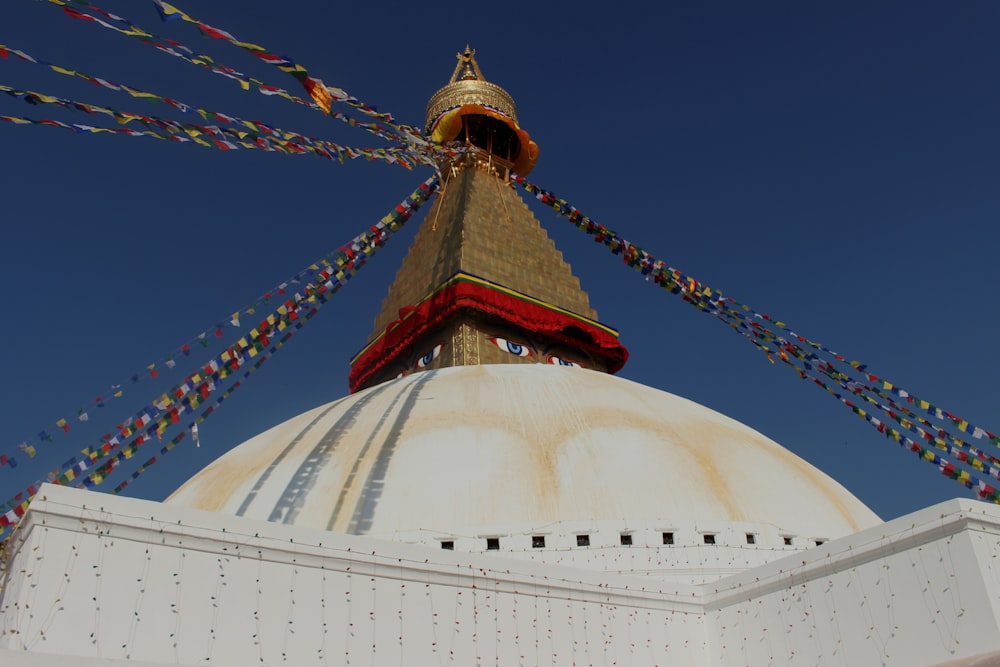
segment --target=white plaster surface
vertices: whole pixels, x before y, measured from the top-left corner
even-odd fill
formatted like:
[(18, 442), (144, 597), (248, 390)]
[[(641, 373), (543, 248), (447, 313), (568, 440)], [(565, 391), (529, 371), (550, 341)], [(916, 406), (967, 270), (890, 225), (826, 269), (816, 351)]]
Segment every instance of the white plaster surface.
[(734, 420), (678, 396), (599, 372), (541, 364), (465, 366), (418, 373), (374, 387), (300, 415), (232, 449), (186, 483), (167, 500), (169, 504), (352, 534), (386, 534), (402, 530), (471, 530), (489, 524), (525, 524), (580, 520), (690, 521), (696, 524), (746, 522), (772, 525), (799, 536), (835, 538), (878, 524), (880, 519), (837, 482), (765, 436)]

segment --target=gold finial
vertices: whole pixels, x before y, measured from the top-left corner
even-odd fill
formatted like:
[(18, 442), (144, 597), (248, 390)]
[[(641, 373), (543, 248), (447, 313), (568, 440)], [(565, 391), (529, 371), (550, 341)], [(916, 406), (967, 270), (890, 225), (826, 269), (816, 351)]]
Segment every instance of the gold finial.
[(486, 81), (481, 71), (475, 58), (476, 51), (467, 44), (464, 51), (456, 54), (457, 62), (455, 69), (449, 82), (451, 84), (461, 81), (468, 80), (477, 80)]

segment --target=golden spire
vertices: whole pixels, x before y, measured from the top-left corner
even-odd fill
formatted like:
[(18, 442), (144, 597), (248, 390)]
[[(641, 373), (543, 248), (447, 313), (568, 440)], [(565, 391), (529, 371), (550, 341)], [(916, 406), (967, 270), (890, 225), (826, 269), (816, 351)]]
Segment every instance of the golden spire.
[(445, 177), (442, 190), (417, 233), (383, 304), (368, 345), (353, 358), (350, 383), (352, 392), (416, 371), (462, 365), (534, 363), (573, 365), (614, 373), (624, 364), (628, 352), (617, 342), (617, 331), (601, 324), (577, 278), (508, 179), (509, 171), (519, 164), (533, 166), (538, 149), (516, 122), (513, 99), (502, 88), (484, 80), (473, 51), (469, 46), (460, 54), (449, 84), (435, 93), (428, 107), (428, 125), (436, 130), (448, 125), (455, 132), (444, 140), (464, 139), (467, 150), (461, 158), (441, 166)]
[(467, 45), (463, 52), (456, 54), (457, 62), (448, 84), (435, 92), (428, 102), (425, 129), (432, 139), (440, 143), (459, 141), (476, 145), (508, 162), (518, 174), (528, 175), (538, 159), (538, 147), (518, 124), (516, 106), (510, 94), (501, 87), (486, 80), (477, 62), (475, 50)]

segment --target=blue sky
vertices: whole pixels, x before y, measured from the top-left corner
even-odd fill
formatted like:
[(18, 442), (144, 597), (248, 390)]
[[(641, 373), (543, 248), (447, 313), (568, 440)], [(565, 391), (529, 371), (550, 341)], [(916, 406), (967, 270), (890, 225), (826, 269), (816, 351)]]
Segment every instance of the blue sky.
[[(555, 2), (533, 6), (328, 3), (245, 1), (177, 5), (195, 17), (305, 65), (316, 76), (413, 125), (422, 124), (426, 99), (450, 77), (456, 52), (471, 43), (486, 77), (514, 95), (522, 123), (542, 152), (532, 179), (668, 263), (842, 353), (949, 411), (994, 430), (998, 427), (996, 265), (1000, 55), (995, 40), (1000, 11), (996, 3), (618, 3), (614, 6)], [(226, 152), (138, 137), (73, 134), (64, 130), (0, 123), (3, 162), (0, 273), (6, 320), (0, 364), (0, 454), (124, 381), (127, 395), (91, 418), (100, 434), (158, 394), (152, 384), (128, 385), (129, 377), (371, 225), (430, 174), (373, 162), (332, 163), (316, 157), (249, 151)], [(620, 375), (697, 401), (753, 426), (836, 478), (886, 519), (968, 492), (878, 433), (830, 397), (764, 357), (734, 332), (655, 287), (551, 211), (537, 207), (535, 213), (573, 267), (603, 321), (618, 328), (632, 358)], [(193, 473), (252, 434), (347, 392), (348, 360), (361, 346), (416, 227), (413, 222), (201, 428), (201, 448), (183, 443), (127, 489), (127, 494), (160, 500)], [(0, 11), (0, 43), (48, 61), (203, 107), (359, 147), (384, 147), (382, 140), (276, 97), (265, 97), (122, 36), (65, 16), (48, 1), (8, 0)], [(297, 93), (295, 80), (183, 22), (160, 23), (151, 3), (111, 0), (102, 7), (258, 78)], [(0, 61), (0, 84), (135, 112), (186, 119), (159, 107), (10, 58)], [(0, 502), (92, 441), (78, 427), (0, 475)], [(1, 96), (0, 114), (95, 124), (89, 116)]]

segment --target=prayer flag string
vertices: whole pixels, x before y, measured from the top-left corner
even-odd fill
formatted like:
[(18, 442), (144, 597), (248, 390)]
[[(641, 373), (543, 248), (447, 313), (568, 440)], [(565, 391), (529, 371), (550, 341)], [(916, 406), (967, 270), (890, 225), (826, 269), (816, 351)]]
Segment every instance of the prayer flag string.
[[(1000, 480), (1000, 459), (989, 454), (940, 429), (932, 433), (918, 427), (898, 413), (904, 414), (927, 426), (931, 424), (904, 406), (896, 403), (874, 388), (854, 380), (814, 354), (792, 345), (786, 340), (758, 326), (740, 326), (741, 315), (733, 316), (734, 311), (722, 307), (715, 315), (747, 338), (753, 344), (763, 351), (771, 362), (775, 363), (775, 356), (798, 372), (801, 379), (809, 379), (839, 400), (853, 412), (867, 421), (880, 432), (920, 455), (924, 451), (911, 440), (855, 405), (817, 377), (816, 371), (830, 378), (850, 395), (864, 400), (911, 432), (916, 434), (935, 447), (955, 455), (959, 460), (973, 468)], [(980, 487), (981, 497), (995, 499), (995, 491), (991, 488)], [(864, 392), (887, 399), (888, 406)], [(801, 367), (789, 359), (789, 354), (801, 360)]]
[(153, 0), (163, 20), (167, 21), (179, 19), (197, 26), (202, 33), (216, 39), (220, 39), (249, 52), (264, 62), (272, 65), (294, 77), (324, 111), (329, 114), (334, 101), (344, 103), (360, 111), (366, 115), (383, 121), (402, 135), (408, 143), (423, 147), (432, 146), (418, 129), (409, 126), (397, 124), (390, 113), (383, 113), (359, 100), (342, 89), (325, 85), (322, 81), (311, 76), (306, 68), (285, 57), (268, 52), (264, 47), (252, 43), (241, 41), (228, 32), (211, 26), (200, 21), (162, 0)]
[[(269, 126), (261, 121), (248, 121), (221, 113), (202, 109), (178, 100), (163, 96), (131, 86), (90, 75), (68, 67), (37, 58), (21, 50), (0, 44), (0, 57), (5, 58), (12, 54), (21, 61), (45, 67), (57, 73), (72, 77), (78, 77), (95, 85), (117, 92), (124, 92), (133, 97), (164, 103), (183, 113), (196, 112), (204, 119), (243, 125), (254, 131), (263, 131), (269, 134), (280, 136), (287, 140), (302, 135)], [(398, 139), (394, 134), (385, 132), (383, 127), (375, 123), (365, 123), (337, 112), (330, 112), (332, 116), (352, 126), (360, 127), (388, 141), (394, 141)], [(314, 106), (303, 100), (304, 104)], [(397, 152), (403, 151), (397, 147)]]
[[(744, 322), (745, 318), (736, 310), (722, 308), (714, 314), (747, 338), (767, 355), (772, 364), (775, 356), (795, 369), (802, 379), (812, 378), (814, 382), (842, 401), (858, 415), (867, 419), (866, 413), (844, 399), (816, 377), (816, 371), (830, 378), (849, 394), (860, 398), (874, 406), (902, 426), (936, 447), (957, 455), (963, 461), (978, 470), (1000, 479), (1000, 468), (993, 467), (988, 464), (1000, 465), (1000, 459), (981, 450), (944, 430), (936, 428), (929, 422), (902, 404), (895, 401), (875, 386), (853, 379), (813, 353), (791, 344), (785, 339), (753, 322), (748, 327)], [(876, 419), (872, 424), (882, 433), (890, 435)], [(907, 417), (935, 431), (933, 433), (916, 426)], [(802, 368), (789, 360), (789, 354), (801, 360)], [(872, 397), (876, 396), (887, 401), (887, 405)], [(774, 349), (769, 348), (770, 344), (776, 345)], [(967, 458), (971, 452), (974, 458)], [(980, 437), (988, 433), (982, 432)], [(952, 442), (957, 448), (947, 442)]]
[[(313, 281), (294, 294), (245, 336), (208, 362), (199, 370), (132, 416), (97, 448), (86, 447), (80, 457), (73, 457), (48, 476), (47, 481), (64, 485), (70, 484), (88, 470), (92, 470), (78, 485), (97, 486), (124, 461), (131, 458), (143, 444), (162, 437), (163, 433), (179, 421), (181, 412), (190, 413), (220, 387), (221, 382), (244, 364), (262, 355), (247, 374), (257, 367), (307, 321), (387, 242), (438, 189), (440, 178), (435, 173), (377, 223), (338, 250), (330, 266), (319, 271)], [(15, 524), (42, 482), (38, 481), (6, 502), (11, 509), (0, 517), (0, 529)], [(235, 385), (199, 417), (203, 420), (235, 389)], [(281, 336), (272, 346), (271, 338)], [(183, 438), (176, 438), (170, 448)], [(187, 430), (201, 422), (196, 420)]]
[[(158, 453), (142, 464), (117, 486), (112, 490), (112, 494), (118, 494), (156, 462), (170, 451), (190, 433), (197, 435), (197, 427), (218, 409), (219, 405), (230, 397), (242, 385), (242, 381), (237, 381), (200, 414), (196, 419), (186, 425), (184, 429), (162, 447)], [(243, 379), (247, 378), (254, 372), (293, 335), (293, 331), (287, 331), (284, 336), (265, 352), (259, 358), (243, 375)], [(92, 487), (100, 483), (88, 477), (84, 482), (83, 486)]]
[[(264, 320), (246, 337), (240, 339), (231, 349), (231, 357), (225, 352), (207, 365), (204, 370), (205, 375), (213, 379), (219, 373), (213, 369), (237, 367), (267, 350), (271, 337), (282, 332), (287, 340), (291, 328), (297, 329), (317, 312), (318, 308), (346, 283), (354, 274), (421, 205), (435, 191), (438, 177), (434, 175), (377, 224), (341, 249), (346, 253), (352, 253), (352, 258), (336, 273), (321, 271), (314, 282), (306, 286)], [(160, 433), (168, 427), (167, 418), (176, 420), (175, 411), (171, 411), (164, 416), (139, 416), (136, 423), (146, 430), (116, 456), (116, 460), (121, 461), (150, 439), (153, 432)], [(204, 399), (217, 388), (206, 382), (196, 373), (173, 390), (174, 395), (184, 398), (180, 401), (186, 406), (197, 407), (199, 396)], [(157, 404), (161, 414), (171, 407), (170, 398), (165, 396), (158, 399), (166, 405)], [(106, 472), (100, 468), (96, 473)], [(153, 426), (145, 427), (152, 422)]]
[[(937, 467), (941, 473), (976, 491), (981, 498), (1000, 504), (1000, 492), (993, 486), (973, 476), (896, 429), (873, 417), (836, 392), (813, 374), (817, 371), (833, 379), (850, 393), (860, 395), (906, 429), (917, 434), (929, 445), (956, 455), (962, 463), (1000, 479), (1000, 469), (995, 466), (1000, 461), (951, 433), (943, 426), (932, 432), (916, 427), (910, 419), (930, 427), (929, 422), (902, 404), (915, 406), (949, 426), (980, 439), (987, 438), (993, 445), (1000, 445), (1000, 438), (988, 431), (939, 408), (869, 371), (867, 365), (852, 361), (826, 347), (790, 330), (786, 324), (733, 299), (668, 265), (588, 217), (564, 200), (517, 175), (512, 175), (513, 180), (534, 197), (570, 220), (577, 228), (594, 237), (595, 242), (603, 243), (614, 254), (621, 255), (624, 262), (663, 288), (701, 310), (710, 313), (746, 337), (774, 362), (776, 357), (797, 371), (802, 379), (810, 378), (882, 433)], [(890, 401), (887, 406), (866, 395), (865, 391)], [(851, 379), (850, 371), (860, 376), (861, 382)], [(835, 363), (842, 363), (847, 372), (837, 370)], [(830, 360), (821, 359), (816, 351), (824, 352)], [(802, 360), (803, 366), (796, 365), (790, 358)], [(899, 398), (902, 402), (889, 400), (886, 394)]]
[[(161, 117), (130, 113), (31, 91), (21, 90), (0, 84), (0, 92), (33, 105), (50, 104), (71, 110), (107, 116), (122, 125), (135, 121), (145, 126), (148, 131), (130, 131), (125, 134), (149, 136), (160, 139), (195, 143), (207, 147), (215, 147), (225, 151), (243, 148), (295, 154), (311, 153), (329, 159), (343, 162), (345, 156), (351, 159), (362, 157), (371, 160), (379, 160), (413, 169), (408, 150), (401, 148), (352, 148), (268, 126), (260, 122), (249, 123), (214, 111), (211, 118), (227, 123), (241, 123), (245, 128), (183, 123)], [(70, 124), (47, 120), (19, 119), (34, 124), (55, 126), (79, 132), (103, 133), (122, 133), (120, 128), (105, 128), (88, 125)], [(4, 117), (8, 121), (17, 122), (13, 117)], [(151, 128), (166, 130), (166, 135)]]
[[(207, 55), (198, 54), (178, 41), (159, 36), (144, 30), (122, 17), (110, 13), (95, 6), (76, 0), (47, 0), (53, 4), (62, 7), (64, 14), (76, 19), (94, 23), (102, 27), (130, 37), (137, 38), (162, 52), (182, 59), (193, 64), (206, 68), (215, 73), (237, 81), (245, 91), (253, 87), (264, 95), (281, 97), (304, 106), (314, 106), (311, 102), (293, 95), (283, 89), (271, 86), (216, 61)], [(107, 18), (124, 24), (127, 28), (121, 28), (99, 18), (79, 11), (69, 6), (71, 4), (89, 9)]]
[[(207, 69), (212, 72), (236, 81), (245, 91), (253, 87), (263, 94), (278, 96), (306, 106), (319, 109), (337, 119), (362, 128), (390, 140), (402, 142), (425, 163), (434, 164), (434, 156), (441, 153), (436, 145), (423, 138), (417, 130), (393, 123), (391, 115), (379, 113), (373, 108), (338, 88), (325, 86), (322, 82), (309, 76), (305, 69), (286, 58), (272, 54), (257, 45), (237, 41), (228, 33), (199, 22), (165, 3), (157, 6), (162, 18), (181, 18), (197, 25), (204, 35), (228, 41), (251, 52), (263, 61), (276, 66), (296, 77), (313, 99), (311, 102), (292, 95), (283, 89), (268, 85), (233, 68), (218, 62), (208, 55), (198, 54), (180, 42), (147, 31), (126, 18), (113, 14), (82, 0), (47, 0), (52, 4), (62, 7), (65, 14), (73, 18), (90, 22), (153, 46), (162, 52)], [(382, 121), (388, 126), (360, 123), (351, 118), (332, 111), (330, 101), (342, 102), (369, 116)], [(126, 27), (119, 27), (92, 15), (77, 10), (69, 5), (85, 8)], [(319, 104), (324, 99), (326, 104)]]
[[(259, 307), (267, 304), (274, 298), (285, 294), (290, 284), (301, 284), (326, 267), (332, 267), (331, 261), (346, 261), (335, 251), (319, 262), (300, 272), (261, 295), (258, 299), (235, 312), (227, 321), (216, 324), (181, 346), (159, 362), (147, 365), (143, 370), (131, 375), (130, 380), (132, 385), (146, 378), (156, 378), (164, 368), (173, 369), (178, 355), (189, 356), (191, 348), (195, 343), (205, 346), (214, 338), (221, 337), (223, 329), (228, 326), (240, 326), (240, 315), (253, 315)], [(77, 132), (109, 132), (153, 136), (157, 138), (196, 142), (201, 145), (212, 147), (207, 139), (189, 135), (197, 133), (206, 136), (221, 129), (199, 126), (188, 127), (186, 136), (160, 134), (150, 130), (142, 131), (129, 128), (96, 128), (92, 126), (65, 123), (51, 119), (39, 120), (0, 115), (0, 120), (21, 124), (32, 124), (63, 128)], [(55, 421), (56, 429), (39, 431), (36, 438), (24, 439), (17, 448), (31, 459), (35, 456), (39, 443), (53, 441), (52, 433), (69, 432), (74, 421), (88, 422), (92, 409), (105, 407), (109, 398), (120, 398), (124, 395), (123, 383), (117, 383), (105, 394), (96, 396), (91, 408), (79, 407), (71, 413), (72, 417), (64, 416)], [(352, 158), (363, 156), (372, 159), (406, 159), (398, 154), (403, 149), (356, 149), (345, 147), (336, 147)], [(66, 106), (82, 104), (27, 91), (21, 91), (0, 85), (0, 91), (38, 103), (52, 103)], [(122, 114), (89, 105), (81, 105), (88, 109), (110, 114), (124, 122), (136, 119), (143, 124), (157, 126), (157, 119), (133, 114)], [(16, 467), (17, 461), (14, 451), (0, 454), (0, 466)], [(259, 146), (240, 141), (248, 148), (259, 148)], [(217, 145), (220, 140), (212, 140)]]

